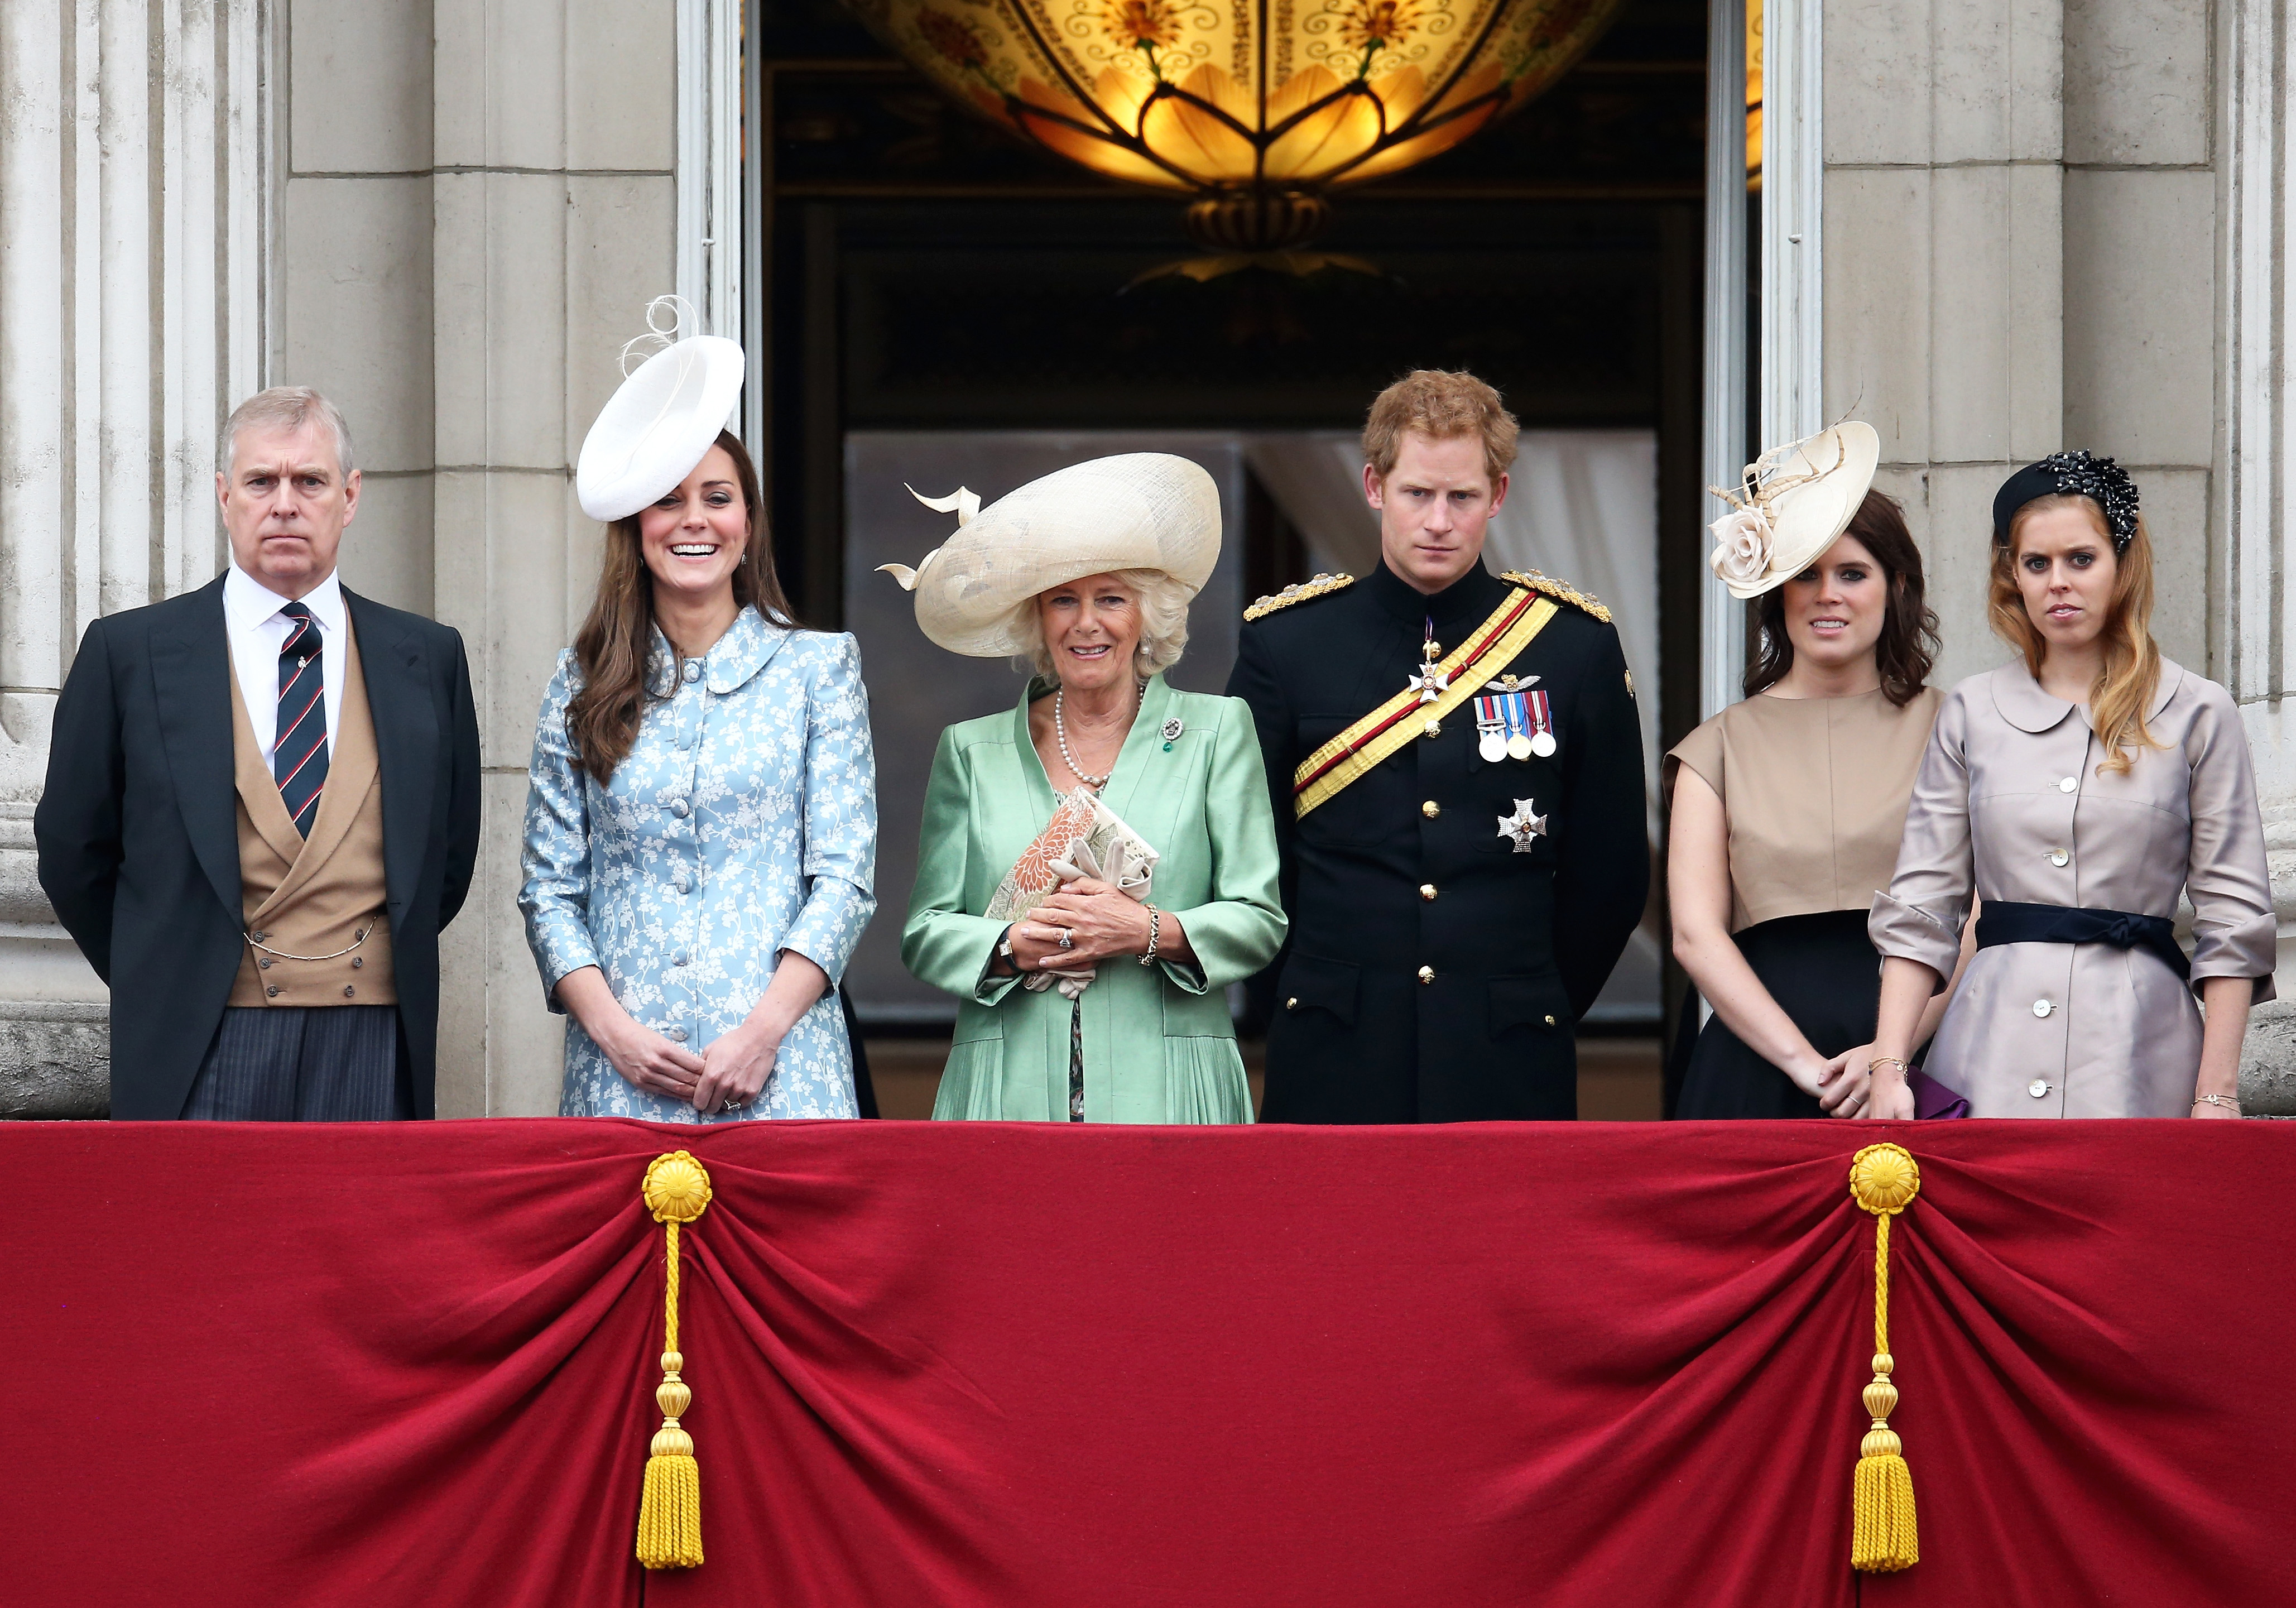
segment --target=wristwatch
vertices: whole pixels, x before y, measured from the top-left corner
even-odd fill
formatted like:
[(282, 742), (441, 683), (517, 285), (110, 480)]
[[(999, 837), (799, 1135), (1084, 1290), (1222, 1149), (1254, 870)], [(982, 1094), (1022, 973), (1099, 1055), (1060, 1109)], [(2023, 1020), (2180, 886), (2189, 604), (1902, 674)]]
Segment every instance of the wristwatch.
[(1008, 925), (1000, 935), (996, 953), (997, 958), (1009, 962), (1017, 962), (1011, 939), (1012, 925)]

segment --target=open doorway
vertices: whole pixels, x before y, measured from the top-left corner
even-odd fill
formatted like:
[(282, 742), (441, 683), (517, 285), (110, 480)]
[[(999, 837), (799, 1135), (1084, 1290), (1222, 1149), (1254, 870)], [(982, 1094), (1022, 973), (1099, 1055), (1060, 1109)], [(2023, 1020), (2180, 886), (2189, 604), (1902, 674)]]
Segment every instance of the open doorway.
[[(1021, 682), (1006, 666), (956, 660), (921, 640), (903, 595), (873, 566), (915, 559), (947, 534), (949, 520), (915, 505), (902, 483), (935, 496), (964, 484), (989, 499), (1051, 468), (1106, 452), (1156, 447), (1195, 457), (1220, 482), (1229, 537), (1220, 572), (1192, 613), (1192, 646), (1174, 681), (1201, 691), (1224, 685), (1242, 603), (1321, 569), (1365, 573), (1377, 544), (1351, 443), (1371, 397), (1410, 367), (1469, 367), (1498, 387), (1526, 428), (1516, 491), (1494, 537), (1493, 562), (1559, 574), (1612, 603), (1644, 699), (1647, 758), (1696, 721), (1705, 6), (1679, 0), (1630, 0), (1587, 61), (1518, 117), (1418, 170), (1340, 196), (1324, 247), (1371, 261), (1378, 274), (1237, 275), (1207, 284), (1143, 274), (1191, 253), (1174, 205), (1068, 168), (965, 116), (827, 0), (759, 0), (750, 25), (752, 113), (745, 179), (754, 373), (770, 378), (753, 411), (782, 572), (808, 621), (857, 633), (872, 689), (881, 773), (881, 907), (849, 980), (869, 1035), (945, 1034), (954, 1008), (907, 979), (897, 958), (926, 768), (940, 726), (1012, 703)], [(1582, 1101), (1588, 1115), (1655, 1114), (1660, 948), (1649, 923), (1590, 1023), (1590, 1061), (1628, 1069)]]

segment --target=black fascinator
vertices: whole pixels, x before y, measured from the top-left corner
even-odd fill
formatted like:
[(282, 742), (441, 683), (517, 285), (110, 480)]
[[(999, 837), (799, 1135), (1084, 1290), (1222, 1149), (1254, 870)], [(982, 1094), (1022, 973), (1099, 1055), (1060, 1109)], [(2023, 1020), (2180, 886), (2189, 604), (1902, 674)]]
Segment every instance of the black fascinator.
[(2112, 535), (2116, 555), (2123, 552), (2136, 531), (2139, 500), (2136, 486), (2111, 456), (2097, 457), (2084, 450), (2058, 453), (2017, 471), (2001, 486), (1994, 503), (1994, 541), (2005, 546), (2013, 517), (2028, 503), (2048, 495), (2084, 496), (2098, 505)]

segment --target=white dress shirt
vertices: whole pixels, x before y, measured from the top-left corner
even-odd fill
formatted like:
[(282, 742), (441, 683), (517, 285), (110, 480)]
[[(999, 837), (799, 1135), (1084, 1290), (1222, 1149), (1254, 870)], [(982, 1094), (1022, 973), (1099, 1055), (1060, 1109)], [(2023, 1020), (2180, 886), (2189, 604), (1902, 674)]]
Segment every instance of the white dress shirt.
[[(258, 746), (268, 768), (276, 740), (279, 653), (294, 629), (294, 621), (279, 612), (290, 601), (263, 586), (234, 564), (226, 572), (223, 597), (233, 664)], [(338, 727), (347, 657), (346, 610), (337, 577), (332, 573), (300, 600), (308, 607), (320, 633), (327, 742), (331, 759)]]

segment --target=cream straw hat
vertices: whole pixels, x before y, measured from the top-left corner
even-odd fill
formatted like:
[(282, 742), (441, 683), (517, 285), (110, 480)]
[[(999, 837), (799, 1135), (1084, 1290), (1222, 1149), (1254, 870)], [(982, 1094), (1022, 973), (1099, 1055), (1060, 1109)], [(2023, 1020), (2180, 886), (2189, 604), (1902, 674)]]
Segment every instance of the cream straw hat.
[(975, 657), (1004, 657), (1025, 652), (1029, 645), (1013, 628), (1013, 615), (1021, 603), (1047, 589), (1089, 575), (1138, 569), (1161, 571), (1193, 595), (1202, 587), (1216, 563), (1222, 533), (1217, 484), (1201, 465), (1170, 454), (1136, 453), (1099, 458), (1063, 469), (1024, 485), (984, 509), (967, 488), (943, 498), (917, 497), (926, 507), (958, 515), (959, 529), (914, 569), (894, 563), (878, 567), (915, 595), (916, 620), (926, 637), (951, 652)]
[(1710, 526), (1718, 543), (1709, 562), (1734, 598), (1749, 599), (1763, 595), (1809, 567), (1839, 538), (1862, 504), (1878, 464), (1879, 437), (1870, 425), (1853, 419), (1799, 442), (1768, 451), (1746, 469), (1739, 489), (1710, 488), (1734, 509)]
[[(626, 377), (596, 419), (584, 441), (575, 474), (578, 497), (586, 515), (606, 523), (628, 517), (663, 496), (693, 472), (728, 422), (742, 385), (746, 358), (739, 343), (717, 336), (674, 337), (691, 314), (683, 298), (668, 295), (648, 304), (648, 332), (622, 349)], [(649, 343), (660, 348), (633, 373), (626, 366), (635, 349)], [(667, 329), (656, 323), (665, 308), (673, 320)]]

